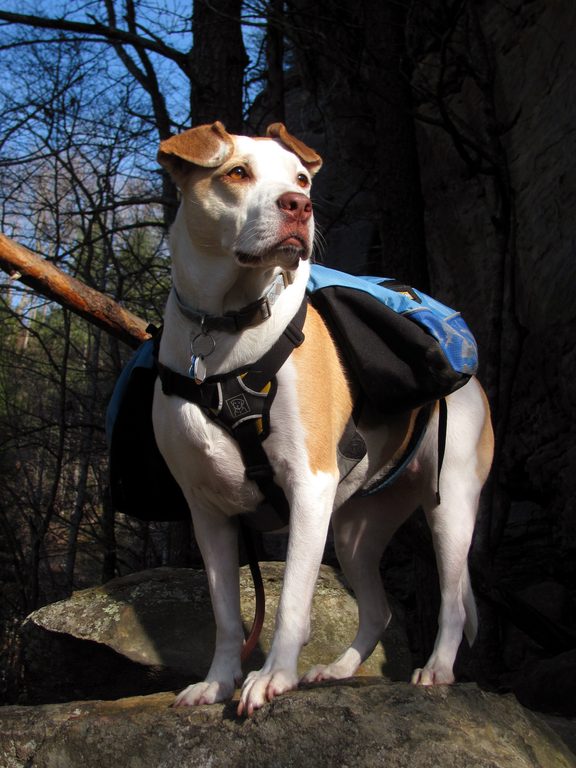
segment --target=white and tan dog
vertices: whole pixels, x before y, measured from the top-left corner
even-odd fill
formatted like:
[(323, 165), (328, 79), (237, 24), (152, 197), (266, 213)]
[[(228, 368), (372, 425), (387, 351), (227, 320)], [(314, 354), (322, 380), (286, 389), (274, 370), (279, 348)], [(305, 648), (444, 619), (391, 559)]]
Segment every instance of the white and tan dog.
[[(305, 340), (278, 372), (278, 390), (271, 409), (271, 432), (263, 445), (290, 506), (289, 541), (283, 586), (271, 649), (263, 668), (249, 674), (242, 686), (238, 711), (249, 715), (275, 696), (298, 686), (297, 659), (310, 634), (310, 605), (331, 520), (338, 559), (359, 603), (359, 627), (355, 639), (339, 658), (307, 672), (304, 681), (351, 677), (378, 643), (391, 617), (379, 573), (380, 556), (395, 531), (420, 504), (424, 508), (433, 536), (441, 587), (439, 629), (433, 653), (423, 668), (414, 671), (413, 682), (425, 685), (453, 682), (453, 663), (464, 632), (471, 642), (478, 627), (467, 562), (480, 492), (491, 465), (493, 441), (487, 400), (475, 379), (448, 397), (448, 432), (441, 478), (442, 502), (436, 502), (437, 412), (408, 470), (390, 487), (377, 495), (361, 498), (352, 495), (382, 474), (407, 442), (414, 420), (414, 413), (386, 420), (366, 417), (361, 428), (369, 453), (340, 484), (336, 448), (353, 408), (353, 392), (329, 332), (319, 314), (309, 306), (304, 328)], [(237, 333), (214, 332), (215, 349), (205, 360), (208, 376), (228, 372), (257, 361), (276, 341), (299, 308), (305, 293), (314, 238), (314, 223), (309, 195), (312, 177), (322, 164), (319, 156), (275, 123), (265, 140), (229, 135), (220, 123), (196, 128), (161, 143), (159, 159), (182, 191), (182, 200), (170, 237), (174, 286), (167, 303), (159, 362), (185, 375), (190, 368), (190, 340), (201, 330), (181, 304), (216, 317), (240, 309), (264, 296), (281, 270), (291, 275), (269, 318)], [(215, 654), (205, 681), (188, 687), (177, 697), (177, 705), (207, 704), (230, 698), (242, 676), (240, 657), (244, 638), (240, 614), (237, 530), (238, 516), (253, 510), (261, 496), (257, 486), (246, 478), (237, 443), (196, 405), (164, 394), (158, 383), (152, 412), (157, 443), (188, 502), (207, 573), (217, 628)]]

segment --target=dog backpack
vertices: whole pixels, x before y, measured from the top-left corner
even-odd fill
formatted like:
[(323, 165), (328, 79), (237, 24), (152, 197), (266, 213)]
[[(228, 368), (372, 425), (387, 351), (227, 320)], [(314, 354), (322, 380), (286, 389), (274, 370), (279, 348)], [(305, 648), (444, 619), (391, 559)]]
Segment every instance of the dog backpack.
[(175, 521), (190, 518), (188, 507), (180, 488), (174, 479), (157, 446), (152, 425), (152, 404), (157, 373), (154, 350), (154, 339), (149, 339), (141, 344), (123, 369), (116, 383), (106, 414), (106, 432), (109, 450), (109, 473), (111, 500), (116, 510), (145, 521)]
[[(477, 350), (474, 338), (460, 314), (422, 293), (395, 281), (376, 277), (356, 277), (318, 265), (312, 265), (306, 298), (322, 315), (363, 398), (383, 414), (398, 413), (440, 400), (466, 383), (477, 370)], [(189, 516), (187, 505), (155, 442), (151, 417), (154, 386), (159, 373), (165, 394), (175, 394), (198, 403), (214, 419), (207, 388), (215, 386), (208, 377), (202, 385), (195, 384), (192, 379), (170, 371), (157, 363), (155, 352), (157, 340), (150, 339), (142, 344), (122, 372), (117, 382), (107, 411), (106, 428), (110, 451), (110, 478), (112, 501), (117, 510), (144, 520), (178, 520)], [(254, 449), (244, 437), (243, 457), (250, 477), (246, 454), (254, 454), (259, 470), (268, 429), (259, 434), (253, 433)], [(271, 383), (271, 397), (262, 399), (264, 414), (267, 419), (275, 388), (275, 376), (281, 363), (265, 373), (264, 378)], [(262, 377), (262, 362), (275, 356), (269, 354), (249, 368)], [(215, 418), (225, 428), (237, 438), (235, 424)], [(236, 379), (240, 372), (236, 371), (223, 377), (212, 377), (221, 386), (227, 378)], [(357, 442), (348, 430), (348, 437), (355, 446)], [(351, 460), (359, 460), (363, 454), (359, 451)], [(428, 420), (423, 419), (422, 432)]]
[(419, 291), (391, 279), (368, 276), (357, 277), (318, 265), (313, 265), (307, 289), (309, 299), (327, 324), (344, 359), (365, 396), (376, 409), (384, 413), (398, 413), (442, 398), (464, 385), (477, 370), (478, 360), (476, 341), (461, 314)]

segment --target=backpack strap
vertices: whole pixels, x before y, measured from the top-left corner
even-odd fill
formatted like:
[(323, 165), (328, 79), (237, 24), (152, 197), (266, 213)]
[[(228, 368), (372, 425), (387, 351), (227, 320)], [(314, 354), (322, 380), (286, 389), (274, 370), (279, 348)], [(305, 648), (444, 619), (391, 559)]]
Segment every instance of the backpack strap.
[(412, 433), (403, 452), (396, 462), (383, 477), (377, 480), (367, 487), (356, 492), (359, 497), (371, 496), (380, 492), (392, 484), (404, 471), (414, 457), (426, 432), (434, 406), (430, 404), (421, 408), (416, 417)]
[(447, 424), (448, 412), (446, 398), (442, 398), (438, 401), (439, 407), (438, 438), (437, 467), (437, 478), (436, 501), (437, 505), (440, 505), (441, 501), (440, 486), (440, 477), (445, 453), (447, 434)]

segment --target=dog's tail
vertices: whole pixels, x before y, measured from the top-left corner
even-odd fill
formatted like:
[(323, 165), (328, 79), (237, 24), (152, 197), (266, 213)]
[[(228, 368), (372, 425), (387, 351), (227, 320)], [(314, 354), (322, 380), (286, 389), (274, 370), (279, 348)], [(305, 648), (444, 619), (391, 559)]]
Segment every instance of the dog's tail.
[(465, 612), (465, 617), (464, 633), (470, 646), (475, 642), (478, 630), (478, 615), (474, 596), (471, 585), (468, 567), (465, 567), (461, 581), (461, 589), (462, 601)]

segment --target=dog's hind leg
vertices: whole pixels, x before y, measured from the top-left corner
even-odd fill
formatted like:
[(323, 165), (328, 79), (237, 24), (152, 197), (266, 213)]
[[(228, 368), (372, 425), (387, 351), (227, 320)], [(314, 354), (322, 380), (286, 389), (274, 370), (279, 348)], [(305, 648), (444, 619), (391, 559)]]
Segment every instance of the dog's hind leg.
[(472, 380), (465, 386), (448, 397), (449, 411), (446, 451), (440, 479), (441, 503), (437, 502), (435, 494), (429, 489), (424, 495), (422, 504), (431, 530), (438, 570), (441, 598), (437, 635), (432, 653), (424, 667), (413, 672), (412, 682), (423, 685), (444, 684), (454, 682), (453, 664), (464, 633), (470, 644), (475, 640), (478, 622), (475, 603), (471, 587), (467, 561), (473, 535), (481, 490), (489, 473), (493, 450), (493, 437), (487, 400), (476, 380)]
[(462, 483), (443, 493), (442, 502), (425, 510), (432, 533), (440, 584), (441, 601), (437, 635), (433, 651), (425, 666), (414, 670), (411, 682), (422, 685), (449, 684), (454, 681), (453, 666), (464, 632), (470, 644), (474, 641), (477, 630), (477, 614), (468, 571), (467, 559), (472, 539), (478, 501), (479, 490), (466, 489)]
[(244, 635), (241, 621), (240, 606), (237, 520), (215, 512), (194, 511), (194, 531), (205, 564), (216, 625), (216, 644), (212, 663), (204, 681), (191, 685), (178, 695), (174, 706), (189, 706), (219, 702), (231, 698), (242, 677), (240, 658)]
[(302, 680), (306, 682), (346, 678), (354, 675), (360, 665), (369, 657), (380, 640), (391, 618), (391, 613), (383, 586), (379, 565), (383, 552), (397, 528), (407, 519), (414, 509), (413, 493), (402, 483), (402, 487), (391, 488), (375, 496), (351, 499), (333, 514), (333, 524), (336, 553), (345, 576), (355, 595), (358, 606), (359, 622), (357, 633), (352, 643), (337, 660), (325, 665), (316, 665), (305, 674)]

